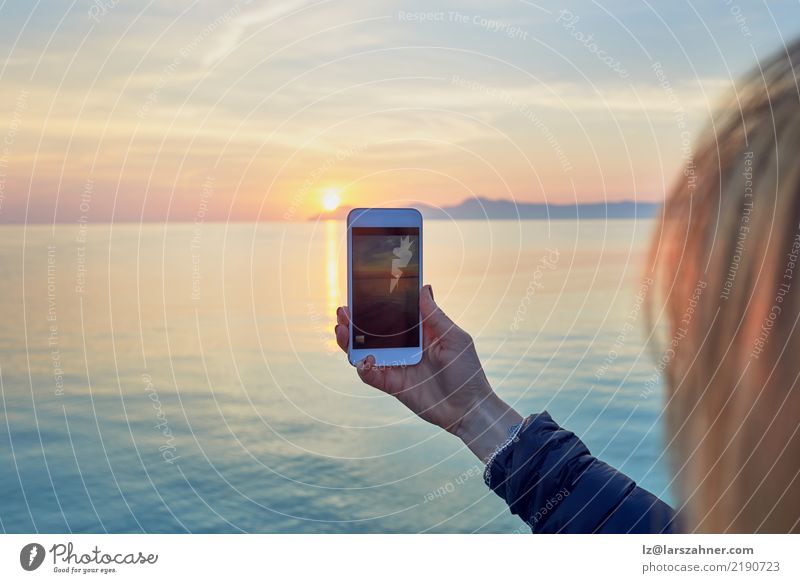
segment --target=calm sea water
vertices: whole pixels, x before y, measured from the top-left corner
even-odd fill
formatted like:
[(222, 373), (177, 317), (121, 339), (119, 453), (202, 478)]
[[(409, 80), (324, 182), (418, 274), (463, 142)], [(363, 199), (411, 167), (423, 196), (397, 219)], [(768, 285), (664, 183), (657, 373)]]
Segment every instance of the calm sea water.
[[(524, 526), (482, 482), (480, 465), (457, 440), (415, 418), (392, 399), (362, 385), (332, 341), (335, 307), (345, 299), (344, 230), (340, 223), (185, 224), (0, 227), (0, 528), (5, 531), (86, 532), (516, 532)], [(559, 422), (582, 437), (594, 453), (669, 501), (669, 480), (660, 427), (661, 385), (650, 391), (656, 370), (644, 343), (638, 279), (650, 221), (450, 222), (426, 223), (424, 273), (442, 307), (473, 335), (494, 388), (524, 414), (546, 410)]]

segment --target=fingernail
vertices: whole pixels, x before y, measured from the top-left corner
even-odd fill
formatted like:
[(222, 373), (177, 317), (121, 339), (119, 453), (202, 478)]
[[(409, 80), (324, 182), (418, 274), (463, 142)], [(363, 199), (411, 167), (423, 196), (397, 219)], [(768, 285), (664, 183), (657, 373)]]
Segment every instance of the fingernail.
[(341, 307), (337, 307), (336, 312), (337, 317), (339, 317), (341, 314)]

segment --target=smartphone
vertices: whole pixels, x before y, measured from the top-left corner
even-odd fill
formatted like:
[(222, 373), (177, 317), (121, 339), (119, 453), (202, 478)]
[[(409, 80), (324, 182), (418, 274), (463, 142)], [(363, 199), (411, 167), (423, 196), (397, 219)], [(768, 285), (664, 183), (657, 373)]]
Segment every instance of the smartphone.
[(418, 210), (410, 208), (374, 209), (369, 208), (358, 208), (350, 211), (347, 218), (348, 276), (348, 304), (350, 308), (350, 336), (347, 359), (354, 365), (368, 355), (373, 355), (378, 366), (405, 366), (419, 363), (422, 356), (422, 331), (419, 302), (422, 279), (422, 216)]

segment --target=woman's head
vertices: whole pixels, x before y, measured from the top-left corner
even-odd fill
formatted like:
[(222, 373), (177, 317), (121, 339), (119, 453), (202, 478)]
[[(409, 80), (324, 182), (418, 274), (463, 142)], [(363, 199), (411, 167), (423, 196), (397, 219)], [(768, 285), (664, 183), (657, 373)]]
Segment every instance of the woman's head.
[(666, 384), (667, 436), (675, 470), (683, 524), (689, 531), (776, 532), (800, 531), (800, 40), (763, 63), (739, 84), (729, 102), (714, 116), (710, 127), (665, 203), (662, 218), (653, 240), (647, 276), (656, 275), (663, 303), (650, 304), (651, 321), (666, 322), (666, 350), (662, 361)]

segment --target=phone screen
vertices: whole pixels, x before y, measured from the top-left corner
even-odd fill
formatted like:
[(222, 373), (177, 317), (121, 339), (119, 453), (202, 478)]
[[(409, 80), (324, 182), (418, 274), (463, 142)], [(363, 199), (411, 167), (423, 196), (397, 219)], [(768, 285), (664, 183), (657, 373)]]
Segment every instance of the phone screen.
[(353, 349), (368, 349), (420, 347), (419, 324), (419, 227), (352, 227), (352, 301), (351, 312), (353, 327)]

